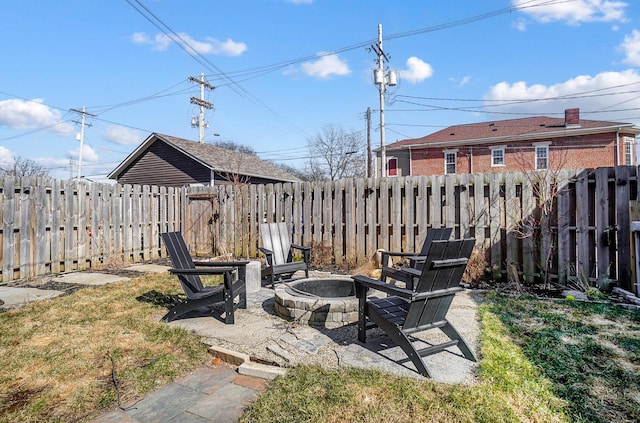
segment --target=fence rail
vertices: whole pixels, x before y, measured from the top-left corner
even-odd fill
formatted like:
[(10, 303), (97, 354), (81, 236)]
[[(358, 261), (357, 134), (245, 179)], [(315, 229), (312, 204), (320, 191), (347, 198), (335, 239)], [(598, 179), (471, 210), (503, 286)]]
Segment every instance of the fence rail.
[[(631, 220), (640, 220), (635, 207), (640, 187), (637, 167), (615, 167), (557, 172), (540, 180), (523, 173), (497, 173), (367, 179), (258, 185), (233, 184), (210, 187), (172, 188), (149, 186), (92, 184), (85, 182), (6, 177), (0, 180), (0, 250), (2, 281), (94, 267), (114, 257), (130, 263), (162, 257), (159, 233), (166, 231), (182, 230), (193, 254), (205, 255), (228, 253), (244, 257), (258, 257), (258, 225), (263, 222), (285, 221), (292, 230), (292, 242), (328, 251), (335, 262), (356, 264), (367, 259), (378, 249), (414, 251), (419, 248), (429, 227), (450, 226), (457, 237), (473, 237), (486, 252), (487, 262), (495, 277), (504, 277), (509, 269), (515, 269), (523, 280), (534, 280), (545, 266), (553, 278), (565, 281), (570, 277), (579, 277), (594, 283), (610, 279), (626, 289), (635, 291), (630, 228)], [(526, 223), (539, 222), (549, 219), (548, 229), (537, 238), (526, 231)], [(552, 188), (547, 198), (541, 198), (540, 184)]]

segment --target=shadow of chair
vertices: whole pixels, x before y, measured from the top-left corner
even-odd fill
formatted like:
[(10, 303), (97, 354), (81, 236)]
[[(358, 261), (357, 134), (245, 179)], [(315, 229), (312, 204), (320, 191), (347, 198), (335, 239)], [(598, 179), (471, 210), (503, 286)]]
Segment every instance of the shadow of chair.
[[(163, 317), (161, 321), (169, 322), (201, 307), (209, 307), (218, 303), (224, 303), (225, 324), (234, 324), (234, 311), (239, 308), (246, 308), (246, 293), (245, 282), (247, 261), (219, 262), (193, 262), (185, 242), (180, 232), (170, 232), (160, 234), (173, 265), (169, 272), (177, 276), (187, 298), (182, 299)], [(203, 275), (223, 275), (223, 283), (216, 286), (204, 286), (200, 278)], [(238, 302), (233, 301), (238, 296)]]
[[(451, 236), (452, 228), (429, 228), (421, 249), (419, 253), (411, 252), (395, 252), (381, 251), (382, 261), (381, 259), (382, 267), (380, 280), (386, 281), (388, 277), (392, 279), (404, 282), (406, 288), (413, 289), (414, 284), (414, 280), (420, 277), (423, 262), (429, 251), (431, 244), (434, 240), (448, 240)], [(390, 257), (400, 257), (409, 261), (409, 267), (394, 267), (388, 265)]]
[[(357, 296), (359, 300), (358, 341), (366, 344), (366, 331), (378, 327), (390, 337), (396, 345), (400, 346), (422, 376), (431, 377), (422, 357), (438, 353), (450, 347), (457, 346), (467, 360), (476, 361), (474, 354), (460, 335), (446, 318), (447, 313), (456, 293), (462, 290), (460, 282), (475, 243), (474, 239), (442, 240), (433, 241), (424, 262), (415, 290), (397, 287), (388, 283), (363, 276), (353, 276)], [(413, 336), (417, 333), (438, 328), (451, 340), (446, 342), (420, 349), (415, 346), (423, 342)], [(388, 294), (383, 298), (367, 298), (367, 292), (370, 288)]]
[[(291, 235), (287, 227), (286, 223), (264, 223), (260, 225), (260, 233), (263, 246), (258, 248), (266, 257), (267, 265), (263, 272), (263, 277), (268, 278), (272, 288), (273, 288), (276, 279), (290, 279), (293, 274), (298, 271), (304, 271), (307, 279), (309, 276), (308, 264), (310, 260), (310, 247), (299, 246), (291, 243)], [(293, 252), (294, 248), (302, 253), (302, 261), (294, 261)]]

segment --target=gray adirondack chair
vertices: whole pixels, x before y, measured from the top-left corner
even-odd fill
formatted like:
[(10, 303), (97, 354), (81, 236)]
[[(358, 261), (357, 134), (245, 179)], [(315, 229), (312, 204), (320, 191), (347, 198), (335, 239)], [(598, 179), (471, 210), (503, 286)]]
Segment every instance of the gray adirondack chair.
[[(353, 277), (359, 304), (358, 337), (359, 341), (365, 343), (367, 330), (378, 327), (388, 335), (394, 343), (401, 347), (421, 375), (427, 377), (431, 376), (422, 358), (442, 351), (450, 347), (457, 346), (465, 357), (472, 361), (476, 361), (474, 354), (460, 335), (446, 318), (449, 309), (455, 294), (463, 289), (460, 282), (475, 243), (474, 239), (444, 240), (433, 241), (423, 265), (419, 279), (415, 290), (397, 287), (385, 282), (359, 275)], [(438, 328), (451, 340), (440, 344), (417, 349), (421, 342), (412, 336), (419, 332)], [(388, 297), (367, 299), (367, 292), (369, 288), (385, 292)]]
[[(234, 311), (239, 308), (246, 308), (246, 291), (245, 282), (247, 261), (219, 262), (193, 262), (185, 242), (180, 232), (161, 233), (162, 239), (174, 267), (168, 271), (177, 276), (186, 296), (162, 318), (162, 321), (169, 322), (178, 318), (189, 312), (201, 307), (213, 305), (217, 303), (224, 303), (225, 317), (223, 321), (227, 324), (234, 324)], [(203, 286), (200, 275), (223, 275), (223, 284), (215, 286)], [(233, 301), (238, 296), (238, 302)], [(237, 275), (235, 280), (233, 275)]]
[[(305, 272), (305, 277), (309, 278), (308, 264), (310, 260), (310, 247), (307, 247), (291, 244), (291, 235), (285, 223), (265, 223), (260, 225), (260, 233), (262, 241), (262, 247), (258, 248), (266, 257), (267, 265), (263, 272), (263, 276), (268, 278), (273, 289), (276, 279), (288, 279), (297, 271), (301, 270)], [(293, 253), (294, 248), (302, 252), (302, 261), (293, 261)]]
[[(385, 282), (388, 277), (392, 279), (405, 282), (405, 286), (409, 289), (413, 289), (414, 281), (420, 277), (422, 264), (429, 251), (431, 244), (434, 240), (448, 240), (451, 236), (452, 228), (432, 228), (428, 229), (426, 237), (421, 249), (419, 253), (411, 252), (392, 252), (382, 251), (382, 267), (380, 279)], [(386, 265), (389, 261), (389, 257), (399, 257), (409, 259), (409, 266), (398, 268)]]

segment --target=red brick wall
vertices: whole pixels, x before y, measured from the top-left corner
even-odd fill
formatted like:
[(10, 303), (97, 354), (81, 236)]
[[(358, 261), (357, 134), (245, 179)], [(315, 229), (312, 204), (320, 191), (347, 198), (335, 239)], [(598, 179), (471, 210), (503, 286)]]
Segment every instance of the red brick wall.
[[(616, 144), (616, 133), (611, 133), (556, 139), (515, 142), (506, 143), (505, 156), (505, 166), (491, 166), (491, 149), (487, 146), (461, 147), (457, 148), (457, 173), (507, 172), (511, 171), (520, 172), (535, 169), (535, 144), (549, 142), (549, 168), (553, 169), (564, 168), (571, 169), (605, 167), (617, 165)], [(420, 149), (412, 147), (412, 175), (431, 175), (444, 173), (444, 148), (428, 148)], [(620, 135), (620, 163), (624, 165), (624, 150), (623, 135)], [(496, 147), (501, 145), (493, 142), (490, 147)]]

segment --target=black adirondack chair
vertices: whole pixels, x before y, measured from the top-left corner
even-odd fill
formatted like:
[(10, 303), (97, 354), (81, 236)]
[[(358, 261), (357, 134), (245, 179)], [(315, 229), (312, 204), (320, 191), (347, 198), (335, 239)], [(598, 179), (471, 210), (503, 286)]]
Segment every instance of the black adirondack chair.
[[(219, 262), (193, 262), (185, 242), (180, 232), (161, 233), (162, 239), (174, 267), (168, 272), (177, 275), (186, 296), (162, 318), (162, 321), (169, 322), (176, 319), (185, 314), (198, 308), (224, 302), (225, 317), (223, 321), (227, 324), (234, 324), (234, 311), (239, 308), (246, 308), (246, 293), (245, 282), (247, 261)], [(199, 275), (223, 275), (223, 284), (215, 286), (203, 286)], [(238, 302), (233, 302), (236, 297), (240, 298)]]
[[(456, 345), (465, 357), (472, 361), (476, 361), (474, 354), (456, 330), (445, 317), (456, 293), (462, 290), (460, 282), (475, 243), (474, 239), (445, 240), (433, 241), (426, 258), (415, 290), (397, 287), (385, 282), (359, 275), (353, 277), (359, 304), (358, 338), (360, 342), (366, 343), (366, 331), (377, 326), (383, 331), (405, 352), (420, 374), (426, 377), (431, 376), (422, 358), (442, 351)], [(416, 345), (422, 342), (413, 337), (415, 333), (438, 328), (451, 340), (438, 345), (433, 345), (417, 350)], [(367, 299), (367, 292), (369, 288), (385, 292), (388, 296), (384, 298), (375, 298)]]
[[(451, 236), (452, 228), (432, 228), (428, 229), (426, 237), (421, 249), (419, 253), (411, 252), (392, 252), (382, 251), (382, 267), (380, 279), (385, 282), (388, 277), (392, 279), (404, 282), (407, 289), (413, 289), (414, 284), (414, 280), (420, 277), (423, 262), (429, 251), (431, 244), (434, 240), (448, 240)], [(389, 261), (389, 257), (401, 257), (409, 260), (409, 266), (397, 268), (387, 265)]]
[[(273, 289), (276, 279), (288, 279), (297, 271), (301, 270), (305, 272), (305, 277), (309, 278), (308, 264), (310, 260), (310, 247), (308, 247), (291, 244), (290, 240), (291, 236), (285, 223), (265, 223), (260, 225), (260, 232), (262, 240), (262, 245), (259, 249), (266, 257), (267, 265), (263, 272), (263, 276), (268, 278)], [(293, 249), (301, 250), (303, 261), (293, 261)]]

